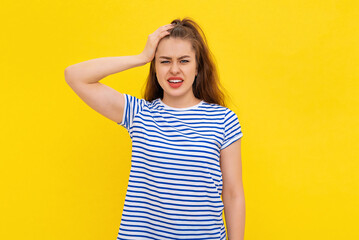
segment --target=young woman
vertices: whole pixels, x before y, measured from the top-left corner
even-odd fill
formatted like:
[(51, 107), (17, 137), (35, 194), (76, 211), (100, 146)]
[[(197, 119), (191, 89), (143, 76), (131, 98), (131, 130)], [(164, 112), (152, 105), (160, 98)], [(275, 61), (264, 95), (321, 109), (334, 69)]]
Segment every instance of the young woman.
[[(96, 111), (127, 129), (132, 141), (131, 171), (119, 230), (117, 239), (216, 239), (227, 239), (222, 213), (224, 209), (229, 240), (239, 240), (244, 238), (245, 206), (241, 165), (241, 137), (243, 136), (237, 115), (224, 104), (224, 95), (219, 88), (220, 84), (214, 63), (207, 45), (206, 39), (200, 27), (190, 18), (174, 19), (171, 24), (162, 26), (149, 35), (144, 51), (137, 55), (94, 59), (69, 66), (65, 71), (65, 80), (79, 97)], [(103, 77), (151, 62), (144, 98), (138, 98), (129, 94), (121, 93), (99, 82)]]

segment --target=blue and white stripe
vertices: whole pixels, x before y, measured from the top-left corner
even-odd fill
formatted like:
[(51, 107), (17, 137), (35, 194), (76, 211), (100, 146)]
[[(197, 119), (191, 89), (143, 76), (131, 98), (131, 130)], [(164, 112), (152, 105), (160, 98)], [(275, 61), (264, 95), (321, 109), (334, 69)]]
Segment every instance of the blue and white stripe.
[(222, 215), (224, 206), (221, 199), (222, 189), (222, 176), (219, 162), (220, 158), (220, 151), (243, 136), (236, 113), (225, 107), (203, 101), (196, 105), (188, 108), (173, 108), (164, 104), (159, 97), (151, 102), (127, 94), (123, 94), (125, 99), (124, 113), (122, 121), (118, 124), (126, 128), (130, 135), (132, 142), (132, 155), (130, 176), (119, 230), (117, 239), (204, 239), (227, 239)]

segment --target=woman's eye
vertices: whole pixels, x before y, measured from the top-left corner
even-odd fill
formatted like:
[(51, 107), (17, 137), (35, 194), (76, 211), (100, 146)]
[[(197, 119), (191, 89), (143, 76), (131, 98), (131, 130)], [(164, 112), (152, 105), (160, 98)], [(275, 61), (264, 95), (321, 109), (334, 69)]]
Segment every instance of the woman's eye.
[[(188, 60), (181, 60), (182, 63), (184, 61), (184, 63), (190, 62)], [(170, 61), (162, 61), (159, 63), (168, 63)]]

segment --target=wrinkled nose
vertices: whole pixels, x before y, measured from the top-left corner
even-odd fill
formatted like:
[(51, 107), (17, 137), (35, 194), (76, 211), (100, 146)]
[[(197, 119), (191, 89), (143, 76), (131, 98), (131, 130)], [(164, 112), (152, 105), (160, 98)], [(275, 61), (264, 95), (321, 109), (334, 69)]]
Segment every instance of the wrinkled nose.
[(176, 74), (180, 71), (179, 67), (177, 63), (174, 63), (171, 65), (170, 72), (175, 75)]

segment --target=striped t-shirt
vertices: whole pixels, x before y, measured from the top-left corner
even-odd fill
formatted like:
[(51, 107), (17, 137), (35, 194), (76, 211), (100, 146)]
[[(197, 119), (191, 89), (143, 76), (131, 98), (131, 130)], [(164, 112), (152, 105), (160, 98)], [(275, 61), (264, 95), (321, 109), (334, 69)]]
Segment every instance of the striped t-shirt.
[(221, 197), (222, 191), (222, 176), (220, 166), (220, 151), (242, 137), (241, 127), (236, 114), (230, 109), (217, 104), (209, 103), (202, 100), (199, 104), (185, 108), (174, 108), (163, 103), (160, 98), (150, 101), (126, 94), (124, 94), (125, 102), (124, 112), (122, 121), (118, 124), (126, 128), (132, 141), (131, 168), (121, 221), (117, 239), (128, 239), (139, 240), (146, 239), (167, 240), (176, 239), (219, 240), (226, 239), (226, 233), (222, 214), (224, 207)]

